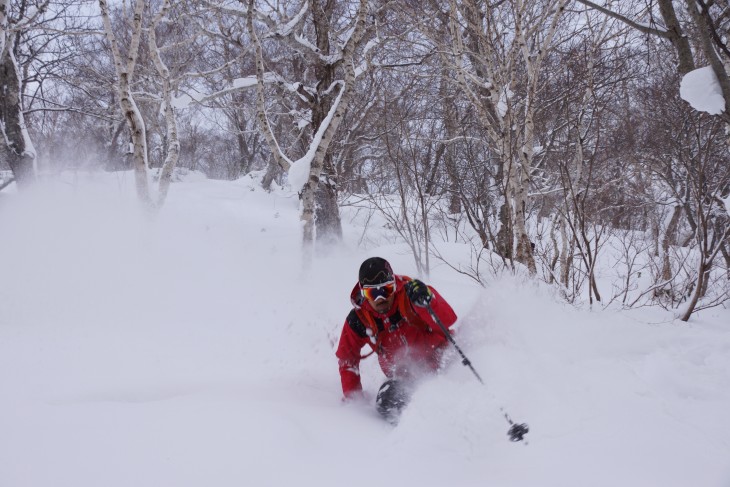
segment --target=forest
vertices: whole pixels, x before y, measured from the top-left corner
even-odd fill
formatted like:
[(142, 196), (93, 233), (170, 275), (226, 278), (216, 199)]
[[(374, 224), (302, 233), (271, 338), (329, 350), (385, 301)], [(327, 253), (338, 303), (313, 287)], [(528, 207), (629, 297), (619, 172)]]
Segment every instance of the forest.
[[(67, 172), (132, 171), (139, 204), (158, 212), (180, 176), (196, 170), (211, 179), (234, 180), (254, 175), (264, 189), (289, 184), (299, 195), (302, 247), (306, 256), (321, 253), (342, 241), (342, 208), (368, 208), (407, 244), (419, 271), (427, 275), (435, 259), (448, 262), (431, 244), (436, 240), (470, 245), (473, 262), (459, 270), (481, 284), (493, 272), (521, 273), (554, 286), (565, 301), (631, 308), (652, 305), (675, 311), (683, 322), (702, 309), (726, 304), (730, 298), (730, 3), (726, 0), (393, 0), (0, 0), (0, 191), (30, 191), (39, 182)], [(619, 278), (608, 284), (595, 274), (599, 265), (613, 268)], [(685, 82), (696, 74), (705, 74), (699, 87)], [(699, 106), (696, 95), (710, 96), (711, 103)]]

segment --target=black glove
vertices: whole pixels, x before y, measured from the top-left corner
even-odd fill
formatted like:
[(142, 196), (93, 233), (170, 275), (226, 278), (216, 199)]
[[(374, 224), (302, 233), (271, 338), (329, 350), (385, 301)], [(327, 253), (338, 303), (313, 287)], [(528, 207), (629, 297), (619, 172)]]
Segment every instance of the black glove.
[(424, 307), (428, 305), (433, 297), (432, 293), (426, 284), (419, 280), (414, 279), (409, 281), (405, 285), (405, 291), (409, 299), (415, 306)]

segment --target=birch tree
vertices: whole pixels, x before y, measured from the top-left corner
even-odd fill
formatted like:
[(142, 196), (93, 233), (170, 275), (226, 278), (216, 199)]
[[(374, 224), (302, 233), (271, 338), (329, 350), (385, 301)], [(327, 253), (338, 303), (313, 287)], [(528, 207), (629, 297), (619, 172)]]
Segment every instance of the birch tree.
[[(130, 134), (137, 192), (140, 200), (154, 208), (164, 205), (174, 170), (180, 158), (181, 144), (179, 138), (175, 95), (187, 78), (186, 69), (194, 65), (195, 54), (199, 54), (196, 29), (186, 28), (186, 12), (181, 5), (175, 5), (169, 0), (162, 0), (156, 13), (153, 7), (143, 0), (136, 0), (131, 11), (131, 19), (122, 18), (122, 24), (129, 27), (129, 45), (121, 46), (122, 37), (115, 33), (107, 0), (99, 0), (105, 35), (114, 61), (116, 77), (116, 89), (120, 108)], [(159, 174), (159, 183), (156, 194), (152, 194), (149, 175), (150, 161), (150, 150), (148, 146), (150, 122), (155, 122), (160, 111), (162, 115), (163, 160)], [(150, 107), (144, 111), (140, 105), (142, 99)], [(124, 16), (124, 11), (116, 11), (117, 15)], [(145, 46), (142, 42), (145, 35), (147, 41)]]
[(19, 35), (24, 31), (32, 28), (48, 7), (50, 0), (34, 2), (14, 2), (10, 0), (0, 0), (0, 88), (2, 92), (0, 99), (0, 129), (3, 139), (0, 145), (0, 156), (10, 168), (19, 188), (28, 188), (36, 180), (36, 153), (28, 132), (25, 119), (20, 71), (16, 55), (19, 48)]
[(121, 47), (119, 40), (113, 29), (109, 7), (107, 0), (99, 0), (99, 4), (105, 33), (114, 61), (116, 76), (116, 88), (119, 105), (130, 132), (137, 194), (141, 202), (152, 208), (153, 204), (149, 185), (147, 139), (145, 123), (132, 92), (132, 87), (143, 30), (143, 15), (145, 7), (145, 0), (136, 0), (133, 9), (130, 29), (131, 33), (131, 39), (124, 52)]
[(507, 258), (523, 263), (532, 275), (537, 272), (527, 225), (528, 190), (535, 157), (535, 114), (538, 109), (539, 85), (542, 63), (557, 43), (555, 36), (568, 0), (548, 0), (536, 2), (520, 1), (504, 2), (494, 6), (486, 6), (472, 0), (450, 0), (448, 7), (448, 26), (451, 42), (447, 49), (449, 66), (454, 70), (458, 84), (476, 109), (477, 116), (487, 134), (491, 148), (497, 158), (497, 181), (503, 191), (500, 209), (499, 248), (494, 249)]
[[(257, 118), (275, 162), (283, 170), (289, 172), (290, 181), (294, 187), (301, 189), (304, 254), (310, 256), (316, 235), (317, 242), (328, 243), (339, 241), (341, 237), (341, 226), (337, 202), (337, 179), (329, 148), (355, 90), (356, 73), (355, 54), (362, 47), (368, 10), (368, 0), (361, 0), (355, 4), (304, 0), (293, 13), (258, 11), (253, 0), (248, 0), (247, 9), (249, 34), (255, 48), (257, 87)], [(266, 81), (275, 78), (280, 86), (296, 98), (293, 105), (304, 104), (296, 111), (303, 128), (309, 128), (304, 154), (295, 160), (286, 154), (275, 134), (267, 110)], [(279, 55), (285, 50), (291, 54), (296, 65), (307, 68), (302, 71), (289, 71), (299, 79), (289, 80), (286, 73), (267, 71), (262, 41), (276, 43)], [(257, 25), (262, 25), (265, 30), (261, 35), (257, 31)]]
[[(180, 155), (180, 144), (177, 119), (173, 102), (173, 93), (178, 87), (180, 77), (173, 77), (167, 65), (163, 59), (156, 31), (170, 13), (172, 5), (170, 0), (164, 0), (158, 12), (153, 18), (148, 31), (148, 48), (158, 75), (161, 86), (161, 103), (164, 114), (166, 137), (166, 156), (160, 172), (158, 194), (156, 205), (161, 206), (166, 198), (172, 178), (173, 172), (178, 162)], [(189, 46), (189, 42), (183, 42), (174, 48), (181, 49)]]

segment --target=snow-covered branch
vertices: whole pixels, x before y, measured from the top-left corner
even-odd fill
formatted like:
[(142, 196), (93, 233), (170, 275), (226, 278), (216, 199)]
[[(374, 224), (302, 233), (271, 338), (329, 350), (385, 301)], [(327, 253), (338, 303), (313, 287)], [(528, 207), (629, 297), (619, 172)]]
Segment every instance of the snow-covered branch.
[(622, 22), (627, 25), (644, 33), (648, 34), (655, 35), (669, 39), (670, 35), (666, 29), (660, 28), (630, 19), (630, 18), (611, 9), (595, 3), (589, 0), (577, 0), (579, 3), (603, 13), (613, 18)]

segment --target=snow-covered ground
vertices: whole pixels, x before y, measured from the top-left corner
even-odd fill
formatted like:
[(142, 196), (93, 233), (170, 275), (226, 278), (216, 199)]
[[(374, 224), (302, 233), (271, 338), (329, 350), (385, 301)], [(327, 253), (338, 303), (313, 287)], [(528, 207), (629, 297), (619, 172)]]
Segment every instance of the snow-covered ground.
[[(348, 209), (344, 212), (346, 247), (318, 257), (310, 271), (302, 270), (297, 197), (284, 190), (265, 193), (249, 178), (228, 182), (189, 179), (172, 187), (166, 208), (157, 216), (135, 210), (132, 180), (124, 175), (97, 174), (39, 188), (35, 195), (0, 192), (0, 487), (383, 486), (730, 487), (730, 310), (717, 308), (705, 311), (684, 325), (660, 310), (645, 308), (630, 312), (579, 310), (560, 302), (548, 288), (513, 277), (494, 279), (485, 290), (442, 264), (427, 278), (453, 305), (459, 315), (458, 340), (487, 384), (484, 388), (456, 358), (441, 374), (423, 383), (395, 429), (378, 418), (371, 403), (383, 376), (372, 358), (363, 364), (363, 379), (370, 403), (343, 404), (334, 352), (360, 262), (372, 254), (389, 258), (398, 273), (417, 274), (405, 246), (390, 244), (368, 249), (357, 248), (363, 229)], [(530, 425), (529, 444), (509, 443), (500, 407)], [(457, 261), (469, 255), (453, 243), (441, 250)]]

